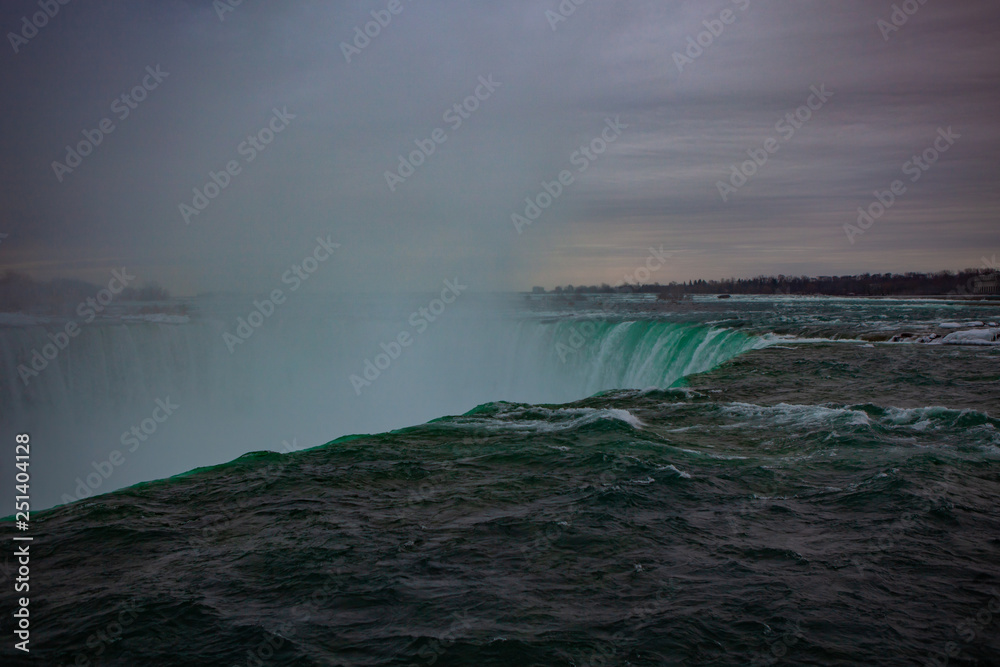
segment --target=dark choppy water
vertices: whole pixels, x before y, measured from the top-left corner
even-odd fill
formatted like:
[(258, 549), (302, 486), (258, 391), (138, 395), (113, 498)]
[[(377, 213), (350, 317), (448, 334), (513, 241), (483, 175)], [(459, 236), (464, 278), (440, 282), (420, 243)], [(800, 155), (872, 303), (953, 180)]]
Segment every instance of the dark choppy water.
[[(781, 341), (745, 351), (713, 371), (680, 380), (673, 389), (612, 391), (564, 405), (488, 403), (465, 414), (386, 434), (349, 437), (303, 452), (250, 454), (228, 464), (74, 503), (35, 517), (32, 580), (32, 664), (183, 665), (849, 665), (1000, 664), (1000, 348)], [(887, 314), (908, 328), (933, 327), (938, 316), (911, 315), (923, 305), (868, 306), (862, 314), (837, 306), (779, 334), (857, 336), (892, 330), (879, 315)], [(774, 318), (796, 318), (786, 303), (764, 315), (729, 304), (721, 325), (708, 310), (689, 320), (745, 329), (750, 337), (777, 330)], [(937, 305), (968, 320), (986, 316), (973, 307)], [(0, 652), (6, 665), (24, 663), (5, 640)], [(699, 338), (696, 345), (734, 344), (730, 337)], [(6, 609), (12, 596), (7, 585), (0, 596)]]

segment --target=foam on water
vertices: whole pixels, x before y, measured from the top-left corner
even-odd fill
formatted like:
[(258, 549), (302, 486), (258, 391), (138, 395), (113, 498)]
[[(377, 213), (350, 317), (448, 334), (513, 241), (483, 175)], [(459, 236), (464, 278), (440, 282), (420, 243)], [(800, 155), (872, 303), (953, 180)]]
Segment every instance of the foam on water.
[(752, 419), (760, 421), (760, 427), (765, 428), (775, 425), (785, 425), (810, 426), (835, 422), (860, 426), (870, 424), (869, 416), (865, 412), (848, 408), (817, 405), (798, 405), (782, 403), (774, 406), (762, 406), (744, 403), (735, 403), (723, 407), (723, 412), (741, 420)]
[(690, 474), (679, 469), (673, 464), (669, 464), (659, 469), (662, 470), (668, 470), (677, 474), (680, 478), (687, 479), (691, 479), (692, 477)]

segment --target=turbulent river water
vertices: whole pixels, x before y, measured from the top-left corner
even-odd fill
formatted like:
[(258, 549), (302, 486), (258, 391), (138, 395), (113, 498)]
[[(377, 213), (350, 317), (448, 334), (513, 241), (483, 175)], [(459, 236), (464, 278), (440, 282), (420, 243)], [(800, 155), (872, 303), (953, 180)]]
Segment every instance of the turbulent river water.
[[(3, 435), (31, 428), (41, 467), (56, 480), (41, 491), (54, 509), (32, 514), (32, 664), (72, 665), (885, 665), (1000, 664), (1000, 389), (999, 303), (778, 297), (703, 298), (675, 304), (615, 295), (568, 302), (547, 296), (519, 300), (496, 317), (496, 304), (448, 314), (422, 331), (391, 313), (369, 314), (377, 329), (351, 329), (332, 316), (284, 314), (231, 353), (220, 338), (237, 313), (201, 306), (182, 318), (97, 322), (44, 372), (25, 384), (15, 370), (60, 322), (23, 319), (0, 326)], [(120, 438), (165, 396), (182, 406), (95, 489), (87, 481)], [(45, 457), (45, 438), (80, 438), (82, 456)], [(0, 602), (13, 608), (14, 563), (7, 560)], [(4, 664), (30, 664), (6, 639), (0, 651)], [(414, 342), (391, 360), (391, 342), (403, 330)], [(8, 613), (0, 625), (8, 639), (14, 627)]]

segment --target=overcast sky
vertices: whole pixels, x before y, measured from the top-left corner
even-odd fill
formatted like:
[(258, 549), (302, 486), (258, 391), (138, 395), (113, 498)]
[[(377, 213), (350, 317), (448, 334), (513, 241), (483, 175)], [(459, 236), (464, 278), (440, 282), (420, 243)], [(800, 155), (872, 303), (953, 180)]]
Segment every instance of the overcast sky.
[[(243, 2), (231, 12), (207, 0), (69, 2), (37, 29), (24, 27), (39, 10), (37, 1), (11, 0), (1, 5), (3, 95), (0, 268), (103, 282), (121, 265), (182, 295), (215, 290), (269, 291), (287, 268), (312, 253), (319, 235), (342, 245), (308, 284), (322, 290), (419, 290), (456, 276), (481, 290), (525, 289), (538, 285), (615, 283), (644, 264), (651, 246), (674, 254), (654, 281), (785, 273), (816, 275), (977, 267), (997, 253), (1000, 135), (1000, 5), (993, 1), (908, 0), (906, 22), (888, 0), (763, 0), (631, 1), (589, 0), (563, 18), (559, 0), (450, 1), (407, 0), (361, 49), (344, 49), (391, 2)], [(240, 171), (188, 224), (179, 208), (232, 160)], [(512, 219), (567, 169), (574, 179), (533, 223), (517, 229)], [(844, 230), (898, 178), (907, 189), (862, 235)], [(439, 127), (446, 139), (401, 183), (385, 175)], [(777, 149), (742, 186), (720, 194), (719, 185), (771, 137)], [(115, 128), (71, 172), (54, 165), (107, 118)], [(290, 115), (272, 125), (283, 129), (251, 162), (239, 145), (271, 124), (274, 110)], [(904, 174), (906, 161), (934, 146), (940, 128), (953, 131), (935, 164)], [(120, 97), (145, 82), (149, 89), (124, 119)], [(460, 127), (443, 114), (479, 91)], [(798, 128), (778, 121), (811, 101), (814, 107)], [(602, 134), (613, 139), (594, 160), (574, 154), (582, 146), (604, 147)], [(809, 95), (813, 86), (833, 93), (824, 103)]]

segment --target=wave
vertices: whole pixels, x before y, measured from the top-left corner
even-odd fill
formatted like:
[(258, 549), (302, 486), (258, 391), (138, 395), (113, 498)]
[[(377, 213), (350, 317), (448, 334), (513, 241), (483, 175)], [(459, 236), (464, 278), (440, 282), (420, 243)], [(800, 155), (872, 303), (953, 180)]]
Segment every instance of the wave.
[(841, 406), (832, 404), (816, 405), (806, 405), (782, 403), (767, 406), (744, 403), (731, 403), (720, 406), (723, 415), (737, 420), (741, 427), (772, 428), (776, 426), (800, 428), (841, 426), (875, 428), (887, 431), (900, 430), (934, 430), (945, 429), (957, 432), (980, 427), (991, 433), (1000, 434), (1000, 420), (991, 417), (985, 413), (970, 409), (954, 409), (938, 406), (911, 408), (885, 407), (869, 403)]
[(471, 429), (483, 436), (501, 432), (529, 432), (538, 433), (567, 431), (594, 424), (621, 423), (635, 430), (641, 430), (644, 426), (642, 421), (626, 409), (616, 408), (569, 407), (561, 408), (552, 408), (544, 406), (513, 404), (502, 402), (482, 405), (460, 417), (446, 417), (431, 421), (430, 424), (449, 424), (465, 430)]
[[(735, 435), (749, 443), (773, 445), (794, 456), (844, 445), (883, 448), (890, 446), (909, 448), (913, 446), (968, 450), (973, 449), (989, 453), (1000, 444), (1000, 420), (974, 409), (954, 409), (938, 406), (904, 408), (871, 404), (789, 404), (760, 405), (743, 402), (717, 403), (700, 398), (691, 402), (662, 405), (657, 414), (671, 425), (660, 433), (671, 441), (691, 434), (696, 442), (706, 437), (730, 438)], [(636, 418), (643, 419), (645, 414), (639, 409)]]

